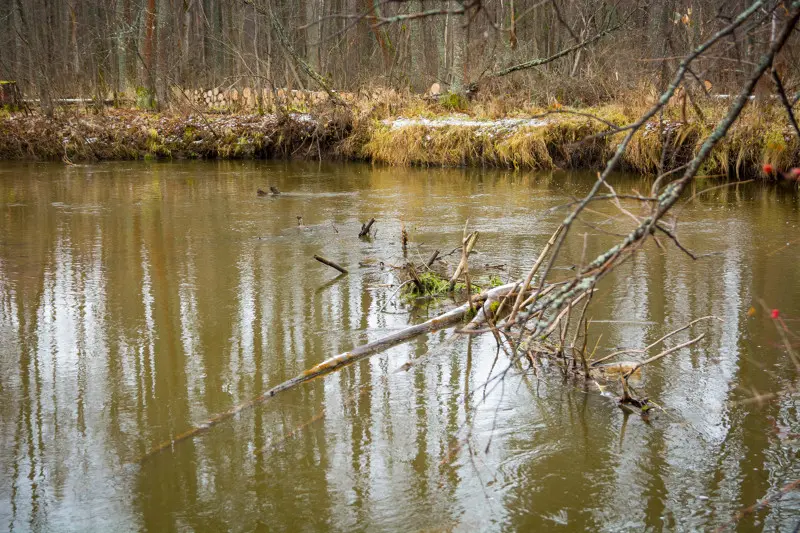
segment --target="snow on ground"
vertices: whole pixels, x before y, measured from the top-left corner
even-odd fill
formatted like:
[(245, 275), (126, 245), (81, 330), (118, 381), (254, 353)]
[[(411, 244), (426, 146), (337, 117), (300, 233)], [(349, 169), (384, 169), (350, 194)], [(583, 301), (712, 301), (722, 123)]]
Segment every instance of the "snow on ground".
[(545, 120), (526, 118), (507, 118), (491, 120), (480, 120), (474, 119), (465, 115), (452, 115), (443, 117), (429, 118), (419, 117), (409, 118), (399, 117), (401, 118), (383, 120), (383, 123), (389, 126), (393, 130), (399, 129), (411, 126), (422, 126), (431, 128), (452, 127), (450, 126), (461, 127), (476, 128), (481, 132), (507, 131), (523, 127), (540, 127), (545, 125), (549, 122)]

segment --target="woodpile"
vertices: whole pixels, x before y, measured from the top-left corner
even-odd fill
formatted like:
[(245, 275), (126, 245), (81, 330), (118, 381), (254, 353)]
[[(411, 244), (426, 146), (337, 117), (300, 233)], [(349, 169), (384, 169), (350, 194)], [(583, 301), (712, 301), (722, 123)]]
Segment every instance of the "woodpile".
[[(324, 91), (312, 91), (281, 89), (272, 90), (264, 88), (259, 90), (251, 87), (233, 88), (225, 88), (215, 87), (210, 89), (200, 88), (192, 90), (185, 90), (184, 93), (194, 105), (210, 110), (227, 111), (251, 110), (261, 109), (268, 112), (274, 111), (277, 106), (296, 110), (308, 110), (315, 106), (323, 104), (328, 101), (329, 97)], [(353, 100), (352, 95), (341, 95), (347, 100)]]

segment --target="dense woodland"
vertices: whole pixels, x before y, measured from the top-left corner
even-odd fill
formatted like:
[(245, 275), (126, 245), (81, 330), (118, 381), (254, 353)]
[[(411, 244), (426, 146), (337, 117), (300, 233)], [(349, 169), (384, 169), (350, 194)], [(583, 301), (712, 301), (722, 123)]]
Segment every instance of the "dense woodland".
[[(324, 82), (341, 91), (380, 86), (423, 93), (434, 83), (451, 92), (481, 91), (589, 105), (638, 90), (663, 89), (682, 56), (728, 23), (751, 2), (741, 0), (191, 0), (0, 0), (0, 79), (14, 80), (27, 98), (88, 97), (143, 94), (156, 96), (156, 102), (166, 102), (170, 87), (281, 87), (319, 89), (303, 65), (321, 74)], [(785, 3), (772, 0), (714, 51), (695, 62), (686, 83), (702, 91), (710, 85), (715, 93), (733, 91), (768, 47), (787, 12)], [(793, 65), (792, 41), (782, 53), (781, 64)]]

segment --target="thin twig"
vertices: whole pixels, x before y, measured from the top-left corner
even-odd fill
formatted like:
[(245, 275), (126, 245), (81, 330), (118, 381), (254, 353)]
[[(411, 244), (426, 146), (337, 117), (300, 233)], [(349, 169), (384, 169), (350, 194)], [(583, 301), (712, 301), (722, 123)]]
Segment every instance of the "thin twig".
[(636, 363), (632, 369), (627, 372), (624, 377), (626, 379), (642, 366), (655, 362), (668, 355), (693, 344), (705, 337), (705, 332), (693, 339), (666, 350), (644, 361)]

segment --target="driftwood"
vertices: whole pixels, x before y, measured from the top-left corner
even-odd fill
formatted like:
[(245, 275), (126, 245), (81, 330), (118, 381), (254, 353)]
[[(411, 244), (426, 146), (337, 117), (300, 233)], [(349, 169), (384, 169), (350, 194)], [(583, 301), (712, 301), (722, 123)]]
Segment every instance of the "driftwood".
[(463, 319), (471, 306), (480, 305), (488, 299), (496, 299), (510, 294), (518, 287), (520, 282), (516, 282), (497, 287), (469, 298), (468, 302), (445, 313), (419, 324), (411, 326), (374, 341), (367, 343), (328, 359), (259, 395), (226, 411), (216, 414), (204, 422), (183, 432), (168, 440), (162, 442), (149, 450), (139, 460), (145, 460), (163, 451), (171, 448), (180, 442), (190, 439), (203, 433), (219, 423), (229, 419), (243, 411), (267, 400), (279, 393), (343, 368), (367, 357), (384, 351), (389, 348), (408, 341), (423, 334), (434, 332), (454, 325)]
[(343, 274), (348, 274), (348, 270), (344, 268), (336, 263), (317, 255), (314, 255), (314, 259), (315, 259), (321, 263), (326, 265), (337, 270)]
[(375, 218), (371, 218), (367, 223), (362, 223), (362, 226), (358, 236), (361, 237), (369, 236), (372, 225), (376, 222)]

